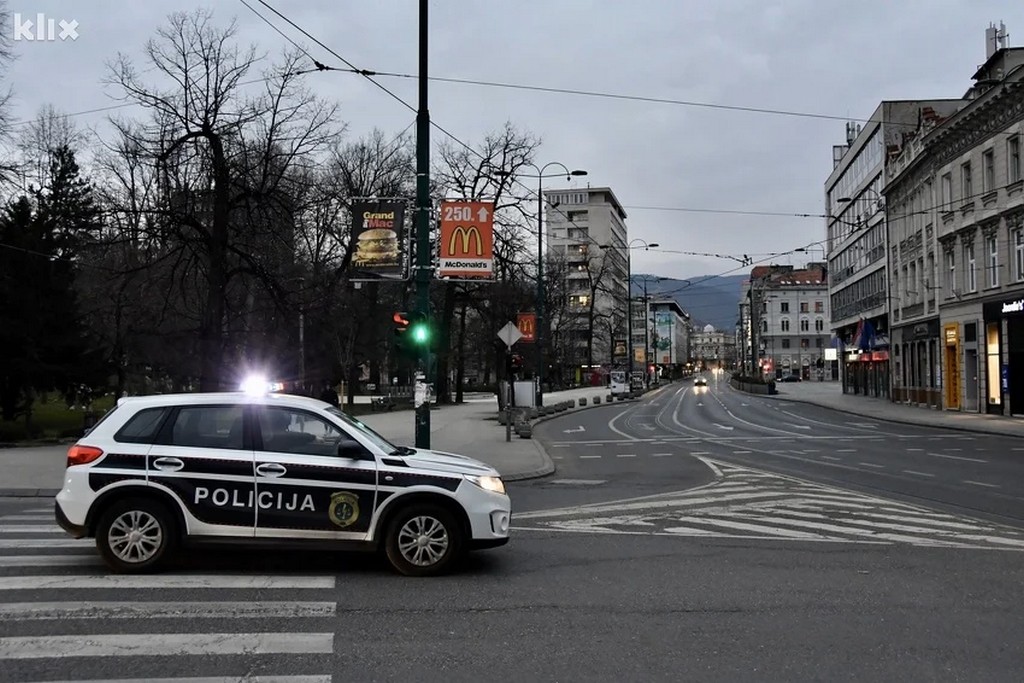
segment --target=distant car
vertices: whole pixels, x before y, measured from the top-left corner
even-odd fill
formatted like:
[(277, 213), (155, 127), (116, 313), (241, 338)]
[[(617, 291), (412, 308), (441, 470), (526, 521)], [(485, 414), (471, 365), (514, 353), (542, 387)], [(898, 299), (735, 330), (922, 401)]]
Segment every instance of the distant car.
[(782, 377), (777, 381), (782, 382), (798, 382), (803, 381), (799, 375), (791, 374), (787, 374)]
[(705, 387), (708, 385), (707, 380), (703, 377), (696, 377), (694, 380), (694, 387)]

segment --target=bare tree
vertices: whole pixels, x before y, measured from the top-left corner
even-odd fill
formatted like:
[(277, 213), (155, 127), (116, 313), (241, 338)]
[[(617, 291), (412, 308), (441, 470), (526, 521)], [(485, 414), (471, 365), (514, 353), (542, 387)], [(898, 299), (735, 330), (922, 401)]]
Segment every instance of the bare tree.
[(31, 187), (44, 187), (50, 182), (49, 171), (56, 150), (66, 148), (78, 151), (82, 149), (88, 138), (84, 132), (77, 129), (69, 117), (58, 110), (52, 105), (48, 104), (40, 108), (36, 118), (27, 123), (17, 136), (15, 143), (21, 158), (19, 166), (23, 189), (27, 191)]
[[(155, 218), (153, 225), (164, 232), (163, 239), (176, 245), (173, 272), (178, 285), (195, 292), (178, 291), (187, 307), (198, 310), (199, 387), (206, 390), (221, 388), (229, 379), (225, 362), (227, 320), (231, 278), (247, 276), (274, 293), (282, 291), (280, 263), (269, 264), (267, 256), (294, 260), (294, 210), (303, 170), (310, 170), (337, 132), (333, 122), (336, 108), (325, 104), (301, 85), (298, 64), (302, 56), (288, 53), (281, 64), (264, 74), (262, 90), (252, 94), (246, 88), (261, 58), (253, 47), (243, 50), (234, 44), (236, 27), (216, 28), (208, 11), (198, 10), (191, 14), (175, 13), (145, 46), (146, 69), (141, 73), (124, 54), (111, 65), (110, 81), (123, 90), (125, 100), (143, 105), (152, 115), (147, 125), (118, 124), (119, 135), (142, 151), (160, 174), (159, 198), (150, 211)], [(170, 86), (149, 85), (143, 78), (153, 72)]]

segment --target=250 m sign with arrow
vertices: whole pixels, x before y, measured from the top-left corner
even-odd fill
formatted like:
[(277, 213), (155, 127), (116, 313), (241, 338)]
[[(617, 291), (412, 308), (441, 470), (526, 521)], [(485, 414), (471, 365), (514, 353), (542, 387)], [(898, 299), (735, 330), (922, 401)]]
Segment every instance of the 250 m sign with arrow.
[(440, 206), (440, 252), (438, 276), (442, 278), (471, 279), (493, 279), (493, 222), (494, 202), (480, 201), (443, 200)]

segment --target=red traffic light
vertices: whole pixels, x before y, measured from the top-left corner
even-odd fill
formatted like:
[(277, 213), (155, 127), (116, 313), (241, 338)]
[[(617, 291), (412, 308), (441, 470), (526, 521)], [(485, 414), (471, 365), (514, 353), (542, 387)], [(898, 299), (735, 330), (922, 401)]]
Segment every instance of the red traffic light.
[(393, 320), (395, 323), (404, 327), (408, 326), (410, 323), (407, 313), (403, 312), (395, 312), (393, 315)]

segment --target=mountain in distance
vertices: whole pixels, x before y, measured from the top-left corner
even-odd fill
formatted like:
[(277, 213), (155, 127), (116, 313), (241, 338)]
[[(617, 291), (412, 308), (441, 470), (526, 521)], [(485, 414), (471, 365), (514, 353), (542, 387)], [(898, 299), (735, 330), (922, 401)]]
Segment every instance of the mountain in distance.
[[(724, 276), (697, 276), (684, 280), (669, 278), (647, 279), (647, 295), (653, 298), (674, 298), (690, 316), (693, 325), (697, 330), (710, 323), (719, 331), (733, 332), (736, 328), (742, 284), (750, 276), (746, 274)], [(633, 296), (643, 295), (642, 280), (653, 276), (634, 275)]]

